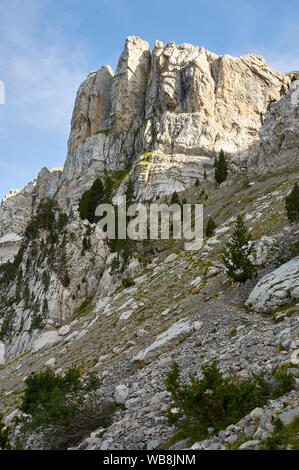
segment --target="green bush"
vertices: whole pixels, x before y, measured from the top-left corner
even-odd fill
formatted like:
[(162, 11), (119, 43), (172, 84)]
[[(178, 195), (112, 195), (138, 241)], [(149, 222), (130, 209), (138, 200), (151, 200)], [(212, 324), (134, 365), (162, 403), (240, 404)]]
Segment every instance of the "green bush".
[(219, 158), (216, 157), (214, 164), (215, 170), (215, 179), (218, 184), (220, 184), (227, 179), (228, 169), (227, 165), (226, 158), (222, 149), (219, 155)]
[[(172, 369), (167, 375), (165, 383), (166, 389), (171, 395), (172, 401), (167, 412), (167, 418), (169, 423), (176, 426), (179, 432), (177, 437), (181, 438), (190, 437), (196, 439), (204, 439), (208, 434), (208, 428), (212, 427), (217, 432), (238, 421), (256, 407), (265, 405), (268, 400), (282, 395), (293, 388), (294, 377), (285, 371), (274, 370), (270, 377), (266, 378), (265, 373), (253, 374), (249, 379), (243, 380), (232, 376), (225, 378), (214, 361), (213, 365), (203, 365), (202, 370), (203, 377), (199, 379), (196, 375), (189, 375), (190, 383), (180, 384), (180, 373), (178, 365), (174, 363)], [(276, 383), (274, 388), (271, 384), (270, 379)], [(178, 412), (172, 413), (173, 407)]]
[(287, 216), (290, 221), (293, 222), (297, 220), (299, 220), (299, 187), (296, 181), (292, 190), (288, 196), (286, 196), (286, 202), (285, 200), (286, 206)]
[(207, 237), (211, 237), (213, 234), (217, 226), (213, 219), (210, 217), (209, 217), (207, 225), (205, 231)]
[(25, 232), (25, 236), (27, 240), (33, 240), (37, 238), (40, 230), (41, 229), (47, 230), (51, 232), (54, 228), (56, 219), (55, 213), (58, 209), (57, 202), (51, 199), (49, 199), (40, 202), (37, 208), (36, 215), (32, 216), (30, 221), (27, 226)]
[(226, 243), (224, 251), (223, 259), (226, 269), (227, 274), (235, 281), (244, 282), (255, 274), (255, 268), (250, 259), (250, 256), (253, 250), (253, 244), (251, 240), (251, 237), (240, 215), (239, 215), (235, 224), (234, 230), (230, 240)]
[(122, 281), (122, 283), (125, 288), (130, 287), (134, 285), (135, 285), (135, 283), (133, 279), (131, 278), (124, 278)]
[(27, 415), (18, 420), (23, 434), (35, 432), (43, 430), (45, 434), (45, 448), (62, 449), (78, 443), (92, 431), (101, 426), (107, 426), (115, 409), (114, 405), (105, 402), (98, 397), (96, 392), (99, 387), (99, 379), (95, 373), (90, 373), (84, 380), (77, 368), (69, 368), (63, 377), (55, 374), (53, 370), (49, 368), (38, 373), (31, 374), (25, 381), (26, 387), (20, 408)]

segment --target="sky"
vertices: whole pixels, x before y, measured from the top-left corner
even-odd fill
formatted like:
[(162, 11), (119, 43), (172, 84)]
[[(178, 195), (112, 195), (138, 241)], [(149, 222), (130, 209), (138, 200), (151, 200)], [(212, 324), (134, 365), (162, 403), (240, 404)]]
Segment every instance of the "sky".
[(0, 103), (1, 92), (5, 86), (5, 104), (0, 104), (0, 201), (11, 188), (21, 188), (35, 177), (41, 168), (63, 166), (66, 155), (71, 116), (77, 89), (81, 82), (90, 72), (108, 64), (115, 70), (127, 36), (136, 35), (149, 42), (152, 49), (155, 39), (165, 42), (173, 41), (177, 44), (188, 43), (203, 47), (220, 55), (225, 53), (235, 56), (250, 53), (261, 54), (273, 68), (281, 72), (299, 69), (299, 0), (205, 0), (4, 0), (0, 0)]

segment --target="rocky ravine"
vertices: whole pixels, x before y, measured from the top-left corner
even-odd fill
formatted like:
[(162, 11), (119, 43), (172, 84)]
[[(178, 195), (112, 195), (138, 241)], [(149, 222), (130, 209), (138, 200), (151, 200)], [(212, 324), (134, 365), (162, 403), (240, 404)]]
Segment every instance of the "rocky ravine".
[[(299, 113), (299, 82), (297, 72), (283, 74), (273, 71), (261, 57), (252, 54), (238, 58), (219, 56), (192, 45), (156, 42), (152, 53), (146, 42), (136, 37), (128, 37), (115, 74), (109, 66), (91, 73), (78, 89), (72, 119), (67, 158), (63, 169), (42, 169), (37, 178), (21, 191), (13, 190), (3, 199), (0, 210), (0, 263), (12, 260), (22, 245), (25, 229), (41, 200), (54, 199), (69, 219), (54, 244), (56, 254), (47, 251), (47, 231), (41, 231), (38, 239), (26, 245), (14, 277), (0, 286), (0, 323), (2, 334), (0, 345), (1, 406), (8, 421), (17, 413), (18, 399), (26, 375), (48, 364), (61, 372), (75, 362), (86, 370), (97, 370), (102, 380), (101, 393), (125, 404), (125, 408), (116, 412), (113, 425), (99, 438), (94, 434), (81, 445), (85, 448), (149, 448), (166, 446), (173, 431), (164, 421), (168, 398), (163, 385), (165, 374), (174, 359), (181, 365), (185, 375), (216, 357), (222, 370), (230, 370), (244, 377), (251, 371), (267, 370), (284, 363), (298, 364), (297, 318), (298, 308), (298, 257), (293, 259), (289, 247), (298, 240), (299, 228), (287, 222), (284, 204), (285, 196), (298, 179)], [(120, 172), (122, 176), (114, 185), (113, 200), (126, 191), (129, 179), (133, 184), (135, 201), (168, 200), (167, 195), (177, 191), (190, 202), (204, 202), (206, 217), (212, 215), (218, 226), (215, 235), (206, 241), (199, 252), (185, 252), (180, 243), (155, 243), (138, 248), (123, 273), (112, 272), (114, 255), (100, 238), (97, 226), (79, 219), (78, 200), (97, 178)], [(257, 278), (242, 285), (232, 284), (225, 274), (221, 257), (222, 246), (238, 213), (242, 214), (253, 235), (256, 251)], [(203, 448), (214, 448), (232, 443), (239, 433), (247, 430), (248, 440), (257, 441), (272, 430), (267, 425), (276, 413), (296, 409), (298, 381), (295, 390), (222, 434), (197, 446)], [(222, 148), (229, 162), (229, 179), (217, 188), (214, 181), (214, 160)], [(123, 288), (121, 279), (129, 276), (135, 279), (135, 287)], [(82, 250), (82, 243), (87, 236), (90, 242), (89, 250)], [(276, 312), (276, 324), (273, 315), (261, 316), (268, 311)], [(42, 317), (42, 328), (35, 320)], [(230, 336), (231, 329), (236, 329), (236, 335)]]

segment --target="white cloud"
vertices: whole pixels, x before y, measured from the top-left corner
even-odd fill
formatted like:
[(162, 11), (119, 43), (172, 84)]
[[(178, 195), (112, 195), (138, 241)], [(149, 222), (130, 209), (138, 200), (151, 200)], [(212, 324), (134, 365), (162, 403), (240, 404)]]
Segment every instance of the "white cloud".
[[(0, 68), (2, 75), (0, 79), (4, 80), (6, 87), (6, 107), (5, 122), (2, 121), (1, 125), (11, 124), (28, 125), (35, 129), (64, 130), (69, 124), (76, 91), (80, 83), (85, 77), (88, 71), (86, 64), (84, 49), (82, 45), (71, 45), (64, 41), (63, 36), (60, 32), (47, 28), (41, 31), (42, 10), (38, 7), (38, 3), (31, 0), (22, 3), (17, 0), (12, 2), (12, 7), (3, 11), (4, 18), (0, 28), (1, 37), (0, 50)], [(22, 12), (25, 7), (26, 13)]]

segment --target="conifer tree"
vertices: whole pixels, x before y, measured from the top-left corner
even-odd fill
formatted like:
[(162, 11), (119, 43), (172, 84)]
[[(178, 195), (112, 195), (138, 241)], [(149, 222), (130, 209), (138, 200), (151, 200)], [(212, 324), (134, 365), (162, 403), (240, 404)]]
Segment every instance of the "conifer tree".
[(209, 217), (207, 225), (205, 232), (207, 237), (208, 237), (212, 236), (216, 227), (216, 225), (214, 221), (211, 217)]
[(87, 219), (91, 223), (97, 222), (96, 221), (95, 211), (104, 196), (104, 188), (102, 183), (100, 179), (96, 179), (90, 189), (84, 192), (82, 196), (79, 201), (79, 208), (80, 218), (83, 220)]
[(221, 150), (220, 155), (219, 153), (219, 158), (216, 157), (214, 165), (215, 169), (215, 178), (217, 183), (220, 184), (227, 179), (227, 176), (228, 172), (226, 159), (223, 151)]
[(223, 257), (223, 261), (226, 267), (226, 271), (229, 277), (230, 277), (235, 281), (244, 282), (255, 274), (255, 268), (250, 258), (250, 256), (253, 250), (253, 243), (241, 216), (239, 214), (231, 238), (226, 244)]
[(170, 203), (172, 204), (176, 204), (179, 203), (179, 197), (176, 191), (172, 194), (172, 195)]
[(286, 207), (287, 215), (288, 219), (292, 222), (299, 220), (299, 188), (297, 182), (296, 182), (292, 190), (289, 195), (286, 196)]

